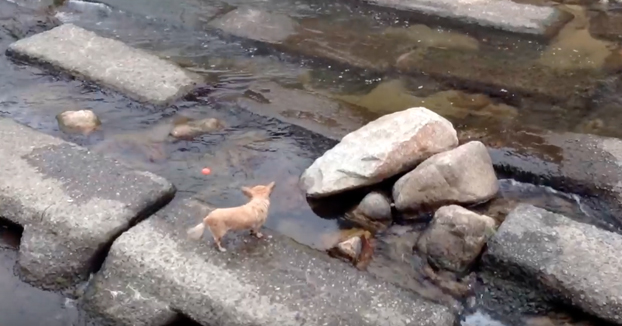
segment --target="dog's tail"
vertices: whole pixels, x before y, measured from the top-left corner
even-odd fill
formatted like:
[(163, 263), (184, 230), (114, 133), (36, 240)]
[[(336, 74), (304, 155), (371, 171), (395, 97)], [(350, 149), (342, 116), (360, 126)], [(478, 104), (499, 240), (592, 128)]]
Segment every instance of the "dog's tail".
[(197, 240), (200, 239), (203, 234), (205, 229), (205, 225), (203, 221), (201, 223), (192, 228), (190, 228), (187, 232), (189, 238), (193, 240)]

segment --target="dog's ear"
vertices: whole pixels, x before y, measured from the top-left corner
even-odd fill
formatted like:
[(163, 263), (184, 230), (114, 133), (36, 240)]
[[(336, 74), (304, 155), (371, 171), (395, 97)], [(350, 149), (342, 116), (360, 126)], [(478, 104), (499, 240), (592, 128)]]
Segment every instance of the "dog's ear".
[(267, 189), (268, 188), (271, 193), (272, 191), (275, 186), (275, 181), (273, 181), (267, 185)]
[(250, 188), (246, 187), (241, 187), (241, 190), (243, 194), (250, 198), (251, 197), (253, 196), (252, 190)]

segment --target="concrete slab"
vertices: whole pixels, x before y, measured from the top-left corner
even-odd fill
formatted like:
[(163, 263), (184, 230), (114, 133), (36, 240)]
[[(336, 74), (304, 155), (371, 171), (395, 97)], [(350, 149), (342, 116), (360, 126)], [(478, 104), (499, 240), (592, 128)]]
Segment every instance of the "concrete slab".
[(622, 236), (589, 225), (576, 222), (564, 216), (552, 213), (534, 206), (521, 204), (509, 214), (496, 233), (488, 242), (488, 250), (483, 257), (483, 268), (504, 279), (511, 278), (537, 288), (547, 297), (552, 300), (575, 306), (590, 314), (594, 315), (617, 325), (622, 323), (622, 260), (619, 253), (622, 249)]
[(228, 250), (225, 254), (216, 250), (208, 231), (201, 242), (187, 239), (186, 229), (199, 222), (209, 209), (195, 199), (176, 200), (152, 217), (146, 220), (122, 235), (113, 245), (101, 271), (94, 279), (85, 296), (86, 308), (97, 313), (99, 319), (118, 325), (163, 325), (174, 316), (174, 312), (182, 314), (204, 325), (217, 326), (268, 325), (272, 326), (325, 325), (392, 325), (453, 326), (456, 318), (446, 307), (425, 301), (414, 294), (385, 283), (338, 260), (329, 258), (326, 254), (298, 244), (288, 238), (276, 234), (270, 239), (257, 239), (245, 233), (228, 234), (223, 241)]
[[(535, 50), (517, 49), (520, 53), (494, 50), (474, 51), (458, 46), (454, 48), (451, 44), (468, 37), (464, 34), (443, 32), (418, 25), (414, 29), (392, 28), (381, 31), (371, 27), (375, 22), (370, 17), (362, 17), (357, 21), (334, 22), (326, 18), (293, 18), (280, 13), (271, 13), (259, 8), (242, 7), (231, 11), (225, 15), (211, 21), (208, 25), (226, 38), (233, 37), (246, 42), (248, 46), (292, 54), (324, 66), (329, 65), (352, 69), (365, 70), (379, 73), (396, 72), (417, 76), (424, 74), (452, 88), (456, 87), (476, 92), (494, 95), (514, 100), (523, 96), (536, 99), (583, 103), (587, 96), (576, 89), (592, 90), (606, 74), (598, 69), (585, 69), (579, 74), (574, 70), (560, 71), (534, 61)], [(451, 37), (450, 41), (440, 46), (432, 44), (422, 45), (416, 40), (430, 38), (445, 40)], [(469, 39), (470, 46), (479, 46), (475, 39)]]
[(200, 82), (200, 77), (185, 70), (174, 64), (147, 52), (130, 47), (119, 41), (102, 37), (72, 24), (64, 24), (53, 29), (15, 42), (9, 46), (7, 53), (25, 60), (47, 65), (120, 92), (133, 99), (158, 105), (166, 105), (192, 91), (195, 85)]
[(400, 11), (413, 12), (431, 16), (455, 20), (468, 24), (473, 24), (483, 27), (488, 27), (514, 33), (538, 35), (549, 38), (555, 35), (564, 24), (570, 20), (572, 16), (554, 7), (538, 6), (516, 2), (508, 0), (380, 0), (360, 0), (369, 4), (396, 9)]
[(118, 235), (168, 202), (174, 196), (175, 188), (168, 181), (151, 173), (130, 170), (116, 161), (92, 153), (83, 148), (39, 132), (8, 119), (0, 119), (0, 189), (0, 215), (24, 227), (20, 246), (19, 267), (24, 280), (44, 288), (61, 289), (70, 288), (87, 278), (98, 262), (98, 258)]

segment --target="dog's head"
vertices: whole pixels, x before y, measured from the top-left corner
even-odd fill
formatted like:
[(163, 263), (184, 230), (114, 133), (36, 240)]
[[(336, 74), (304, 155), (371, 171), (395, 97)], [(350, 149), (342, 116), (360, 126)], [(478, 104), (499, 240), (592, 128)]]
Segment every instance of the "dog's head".
[(242, 187), (241, 189), (242, 191), (247, 197), (252, 198), (261, 197), (268, 198), (270, 195), (275, 185), (274, 181), (266, 185), (259, 185), (252, 187)]

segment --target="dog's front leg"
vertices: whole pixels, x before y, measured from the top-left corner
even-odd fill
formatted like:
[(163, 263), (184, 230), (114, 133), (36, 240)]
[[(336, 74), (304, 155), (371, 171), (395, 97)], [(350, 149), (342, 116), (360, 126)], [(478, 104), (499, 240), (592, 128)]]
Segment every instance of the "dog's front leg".
[(261, 226), (257, 227), (256, 227), (250, 230), (250, 234), (258, 238), (258, 239), (262, 239), (263, 238), (263, 234), (259, 231), (260, 227)]

